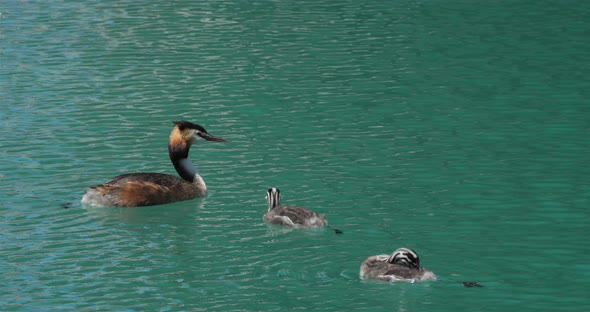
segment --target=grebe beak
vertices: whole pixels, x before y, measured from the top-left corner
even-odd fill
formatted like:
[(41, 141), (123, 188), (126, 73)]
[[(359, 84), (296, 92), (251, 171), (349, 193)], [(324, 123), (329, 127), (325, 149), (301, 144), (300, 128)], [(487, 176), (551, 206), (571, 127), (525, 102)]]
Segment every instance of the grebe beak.
[(205, 132), (198, 132), (197, 135), (204, 139), (209, 141), (222, 142), (226, 142), (226, 140), (224, 138), (211, 135), (209, 133)]

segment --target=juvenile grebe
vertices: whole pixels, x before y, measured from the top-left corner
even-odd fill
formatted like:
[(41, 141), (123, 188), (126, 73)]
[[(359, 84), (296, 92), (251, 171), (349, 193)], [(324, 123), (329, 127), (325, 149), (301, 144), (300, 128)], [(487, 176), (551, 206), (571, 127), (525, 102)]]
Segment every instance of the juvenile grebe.
[(329, 227), (327, 221), (324, 216), (302, 207), (287, 205), (280, 205), (281, 197), (280, 190), (274, 187), (267, 190), (266, 198), (269, 207), (263, 218), (264, 222), (291, 227), (319, 227), (326, 226), (333, 230), (336, 234), (341, 234), (342, 231)]
[(409, 282), (431, 280), (436, 280), (435, 274), (431, 271), (424, 268), (420, 267), (420, 261), (417, 253), (409, 248), (399, 248), (390, 255), (378, 255), (369, 257), (361, 264), (360, 271), (360, 279), (374, 279), (392, 282)]
[(209, 141), (225, 142), (225, 139), (211, 135), (201, 126), (185, 121), (175, 121), (173, 130), (170, 135), (168, 147), (170, 159), (181, 178), (166, 174), (158, 173), (133, 173), (120, 175), (98, 186), (88, 188), (82, 199), (82, 203), (97, 206), (117, 206), (128, 207), (156, 205), (192, 199), (198, 197), (203, 197), (207, 191), (206, 184), (198, 171), (188, 157), (190, 147), (199, 137)]

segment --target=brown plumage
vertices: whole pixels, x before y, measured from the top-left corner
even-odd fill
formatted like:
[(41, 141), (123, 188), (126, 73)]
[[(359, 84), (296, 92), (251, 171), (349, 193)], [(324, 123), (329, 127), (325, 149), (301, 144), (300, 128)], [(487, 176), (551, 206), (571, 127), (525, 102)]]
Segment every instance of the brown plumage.
[(191, 146), (199, 137), (211, 141), (224, 142), (223, 138), (210, 135), (203, 127), (186, 121), (176, 121), (169, 139), (169, 156), (176, 170), (182, 178), (160, 173), (133, 173), (120, 175), (100, 185), (88, 189), (82, 199), (82, 203), (97, 206), (116, 206), (127, 207), (156, 205), (191, 199), (204, 196), (207, 191), (206, 185), (198, 171), (187, 157)]

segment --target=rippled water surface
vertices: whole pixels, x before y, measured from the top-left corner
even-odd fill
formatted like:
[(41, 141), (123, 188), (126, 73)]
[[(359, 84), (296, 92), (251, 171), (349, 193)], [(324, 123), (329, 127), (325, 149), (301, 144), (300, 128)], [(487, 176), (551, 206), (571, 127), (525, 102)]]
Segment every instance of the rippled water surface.
[[(3, 1), (0, 5), (0, 309), (4, 311), (268, 311), (313, 309), (331, 311), (582, 311), (590, 307), (590, 249), (587, 243), (590, 193), (589, 29), (590, 7), (586, 1), (368, 1)], [(175, 174), (167, 154), (167, 140), (173, 121), (184, 119), (203, 125), (212, 134), (226, 137), (227, 143), (199, 142), (190, 152), (208, 184), (208, 198), (151, 207), (122, 209), (85, 207), (78, 203), (85, 189), (123, 173), (145, 171)], [(416, 284), (391, 284), (358, 280), (359, 264), (370, 255), (389, 253), (403, 245), (419, 252), (423, 266), (435, 272), (440, 280)], [(263, 224), (265, 190), (273, 185), (282, 189), (284, 202), (304, 206), (326, 215), (331, 224), (345, 232), (338, 236), (328, 230), (291, 230)], [(485, 287), (465, 288), (461, 281), (475, 281)]]

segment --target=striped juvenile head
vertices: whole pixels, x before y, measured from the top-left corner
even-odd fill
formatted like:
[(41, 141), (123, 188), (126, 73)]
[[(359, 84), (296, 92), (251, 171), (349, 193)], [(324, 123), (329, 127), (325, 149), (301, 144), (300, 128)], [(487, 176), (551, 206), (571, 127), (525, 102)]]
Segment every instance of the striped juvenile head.
[(413, 268), (420, 268), (420, 261), (418, 256), (416, 252), (411, 249), (407, 248), (400, 248), (395, 250), (392, 254), (387, 260), (389, 263), (402, 265)]
[(266, 197), (269, 208), (269, 211), (276, 207), (280, 205), (281, 197), (280, 190), (277, 188), (272, 187), (274, 188), (269, 188), (267, 191)]

